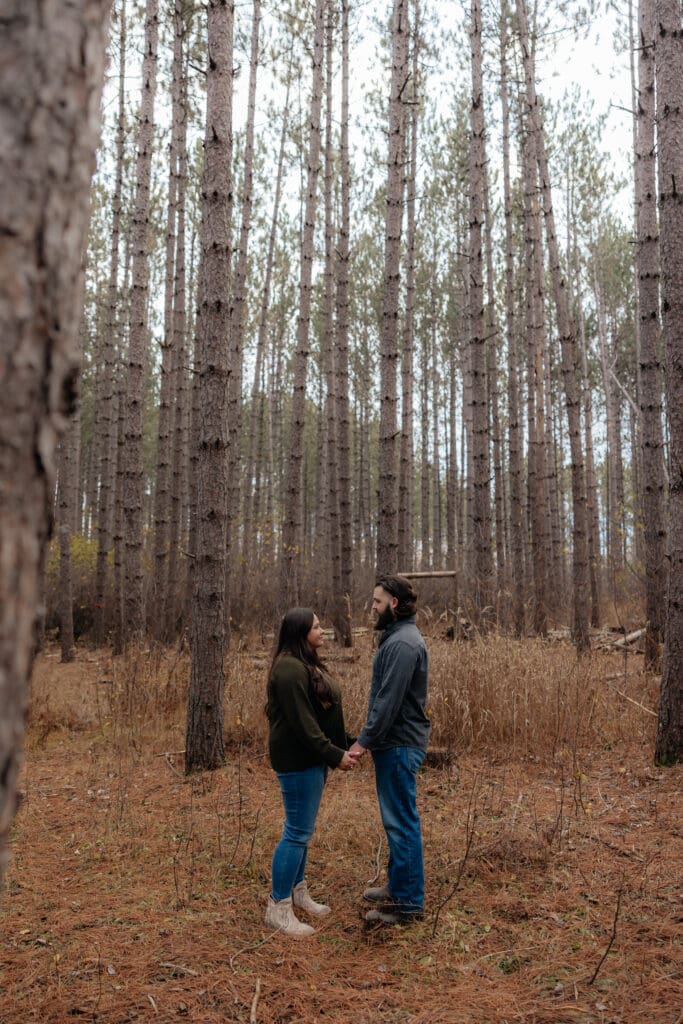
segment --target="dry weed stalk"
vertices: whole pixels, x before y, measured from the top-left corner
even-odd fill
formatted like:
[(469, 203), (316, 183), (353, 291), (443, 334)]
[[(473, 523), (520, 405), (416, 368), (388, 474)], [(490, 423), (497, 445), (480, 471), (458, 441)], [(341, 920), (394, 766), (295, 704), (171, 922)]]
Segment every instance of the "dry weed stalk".
[(618, 889), (614, 917), (609, 941), (604, 953), (588, 983), (591, 987), (596, 980), (605, 961), (616, 939), (617, 927), (619, 919), (624, 888), (624, 880), (622, 876), (622, 880)]
[(459, 888), (470, 853), (475, 834), (475, 827), (477, 819), (477, 801), (480, 787), (479, 776), (476, 774), (468, 802), (465, 832), (465, 848), (458, 869), (455, 880), (447, 894), (437, 906), (434, 916), (431, 934), (432, 940), (435, 936), (441, 912), (453, 897)]

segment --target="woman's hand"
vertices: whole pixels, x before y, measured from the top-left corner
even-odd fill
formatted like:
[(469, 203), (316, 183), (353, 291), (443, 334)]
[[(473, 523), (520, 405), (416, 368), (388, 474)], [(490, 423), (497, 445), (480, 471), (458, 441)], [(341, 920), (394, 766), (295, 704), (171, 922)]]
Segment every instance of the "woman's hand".
[(353, 769), (356, 765), (357, 761), (357, 758), (349, 754), (346, 750), (338, 766), (338, 768), (344, 771), (348, 771)]

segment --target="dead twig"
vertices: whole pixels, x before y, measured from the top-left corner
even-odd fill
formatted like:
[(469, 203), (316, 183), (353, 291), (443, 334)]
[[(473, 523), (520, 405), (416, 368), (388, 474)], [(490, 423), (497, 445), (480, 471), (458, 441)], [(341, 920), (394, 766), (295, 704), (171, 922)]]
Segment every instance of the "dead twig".
[(605, 677), (605, 681), (609, 684), (616, 693), (624, 699), (632, 704), (644, 712), (656, 718), (658, 717), (656, 713), (639, 702), (625, 694), (615, 686), (612, 686), (612, 678), (621, 678), (621, 676), (616, 677)]
[(180, 772), (176, 768), (171, 759), (169, 755), (164, 755), (165, 762), (175, 775), (179, 778), (185, 783), (188, 781), (184, 775)]
[(252, 1000), (250, 1012), (250, 1024), (257, 1024), (257, 1018), (256, 1014), (260, 993), (261, 983), (259, 978), (257, 977), (254, 995)]
[(619, 918), (624, 886), (623, 881), (617, 892), (617, 898), (615, 911), (611, 934), (607, 947), (591, 978), (588, 983), (589, 986), (593, 984), (597, 978), (600, 971), (609, 953), (616, 938), (617, 926)]
[(260, 941), (254, 944), (244, 947), (231, 956), (229, 961), (229, 965), (233, 971), (235, 970), (234, 966), (234, 962), (237, 958), (239, 956), (246, 952), (249, 952), (259, 948), (269, 941), (276, 935), (280, 933), (281, 929), (278, 928), (272, 932)]
[(187, 975), (193, 977), (199, 977), (199, 973), (196, 971), (184, 965), (167, 962), (160, 962), (159, 966), (164, 969), (170, 970), (177, 975)]
[(367, 882), (368, 885), (373, 885), (379, 878), (381, 867), (381, 860), (382, 840), (380, 834), (378, 841), (375, 857), (375, 873)]

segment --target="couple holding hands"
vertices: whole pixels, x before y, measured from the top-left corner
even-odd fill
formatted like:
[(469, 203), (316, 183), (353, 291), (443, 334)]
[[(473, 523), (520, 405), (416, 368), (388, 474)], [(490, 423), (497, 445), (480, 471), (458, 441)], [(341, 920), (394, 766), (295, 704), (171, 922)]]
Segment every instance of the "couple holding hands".
[(315, 902), (308, 892), (305, 876), (308, 843), (312, 837), (328, 769), (352, 770), (368, 749), (374, 761), (378, 802), (389, 850), (387, 884), (364, 891), (364, 898), (375, 905), (365, 916), (368, 923), (385, 924), (408, 923), (423, 916), (424, 878), (421, 827), (416, 804), (416, 776), (426, 751), (431, 726), (426, 713), (428, 678), (428, 659), (425, 644), (415, 622), (417, 596), (408, 578), (396, 575), (381, 575), (373, 592), (372, 608), (381, 637), (374, 659), (367, 717), (357, 740), (353, 742), (345, 728), (340, 687), (329, 675), (317, 652), (324, 641), (319, 620), (311, 609), (289, 609), (282, 621), (267, 688), (270, 761), (280, 783), (285, 813), (284, 831), (272, 858), (272, 886), (264, 923), (296, 938), (315, 933), (313, 928), (296, 917), (295, 908), (317, 917), (330, 913), (330, 906)]

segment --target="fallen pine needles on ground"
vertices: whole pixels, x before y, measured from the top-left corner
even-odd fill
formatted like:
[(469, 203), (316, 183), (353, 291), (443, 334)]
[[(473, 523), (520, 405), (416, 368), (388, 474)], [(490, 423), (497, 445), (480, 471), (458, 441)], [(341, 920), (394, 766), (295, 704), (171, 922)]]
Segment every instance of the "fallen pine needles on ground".
[[(323, 1020), (359, 1024), (562, 1024), (590, 1022), (674, 1024), (683, 1004), (680, 947), (682, 851), (679, 824), (681, 770), (652, 768), (652, 721), (599, 682), (623, 663), (601, 654), (588, 667), (575, 664), (571, 652), (531, 643), (525, 662), (523, 646), (496, 639), (471, 646), (432, 643), (432, 716), (436, 743), (454, 752), (452, 763), (420, 773), (427, 883), (426, 919), (408, 929), (366, 930), (360, 894), (385, 858), (369, 760), (354, 773), (330, 775), (309, 860), (309, 885), (334, 906), (311, 940), (296, 943), (268, 930), (262, 922), (271, 860), (282, 819), (278, 790), (264, 755), (263, 667), (235, 657), (225, 697), (229, 762), (218, 772), (187, 778), (182, 774), (183, 715), (187, 662), (163, 651), (137, 652), (113, 662), (107, 652), (83, 652), (69, 667), (43, 655), (35, 674), (20, 809), (12, 838), (13, 858), (0, 904), (0, 1023), (55, 1024), (81, 1019), (111, 1024), (136, 1021), (283, 1024)], [(369, 650), (339, 669), (352, 729), (362, 717), (371, 657)], [(646, 707), (655, 706), (651, 680), (636, 671), (620, 677), (619, 689)]]

